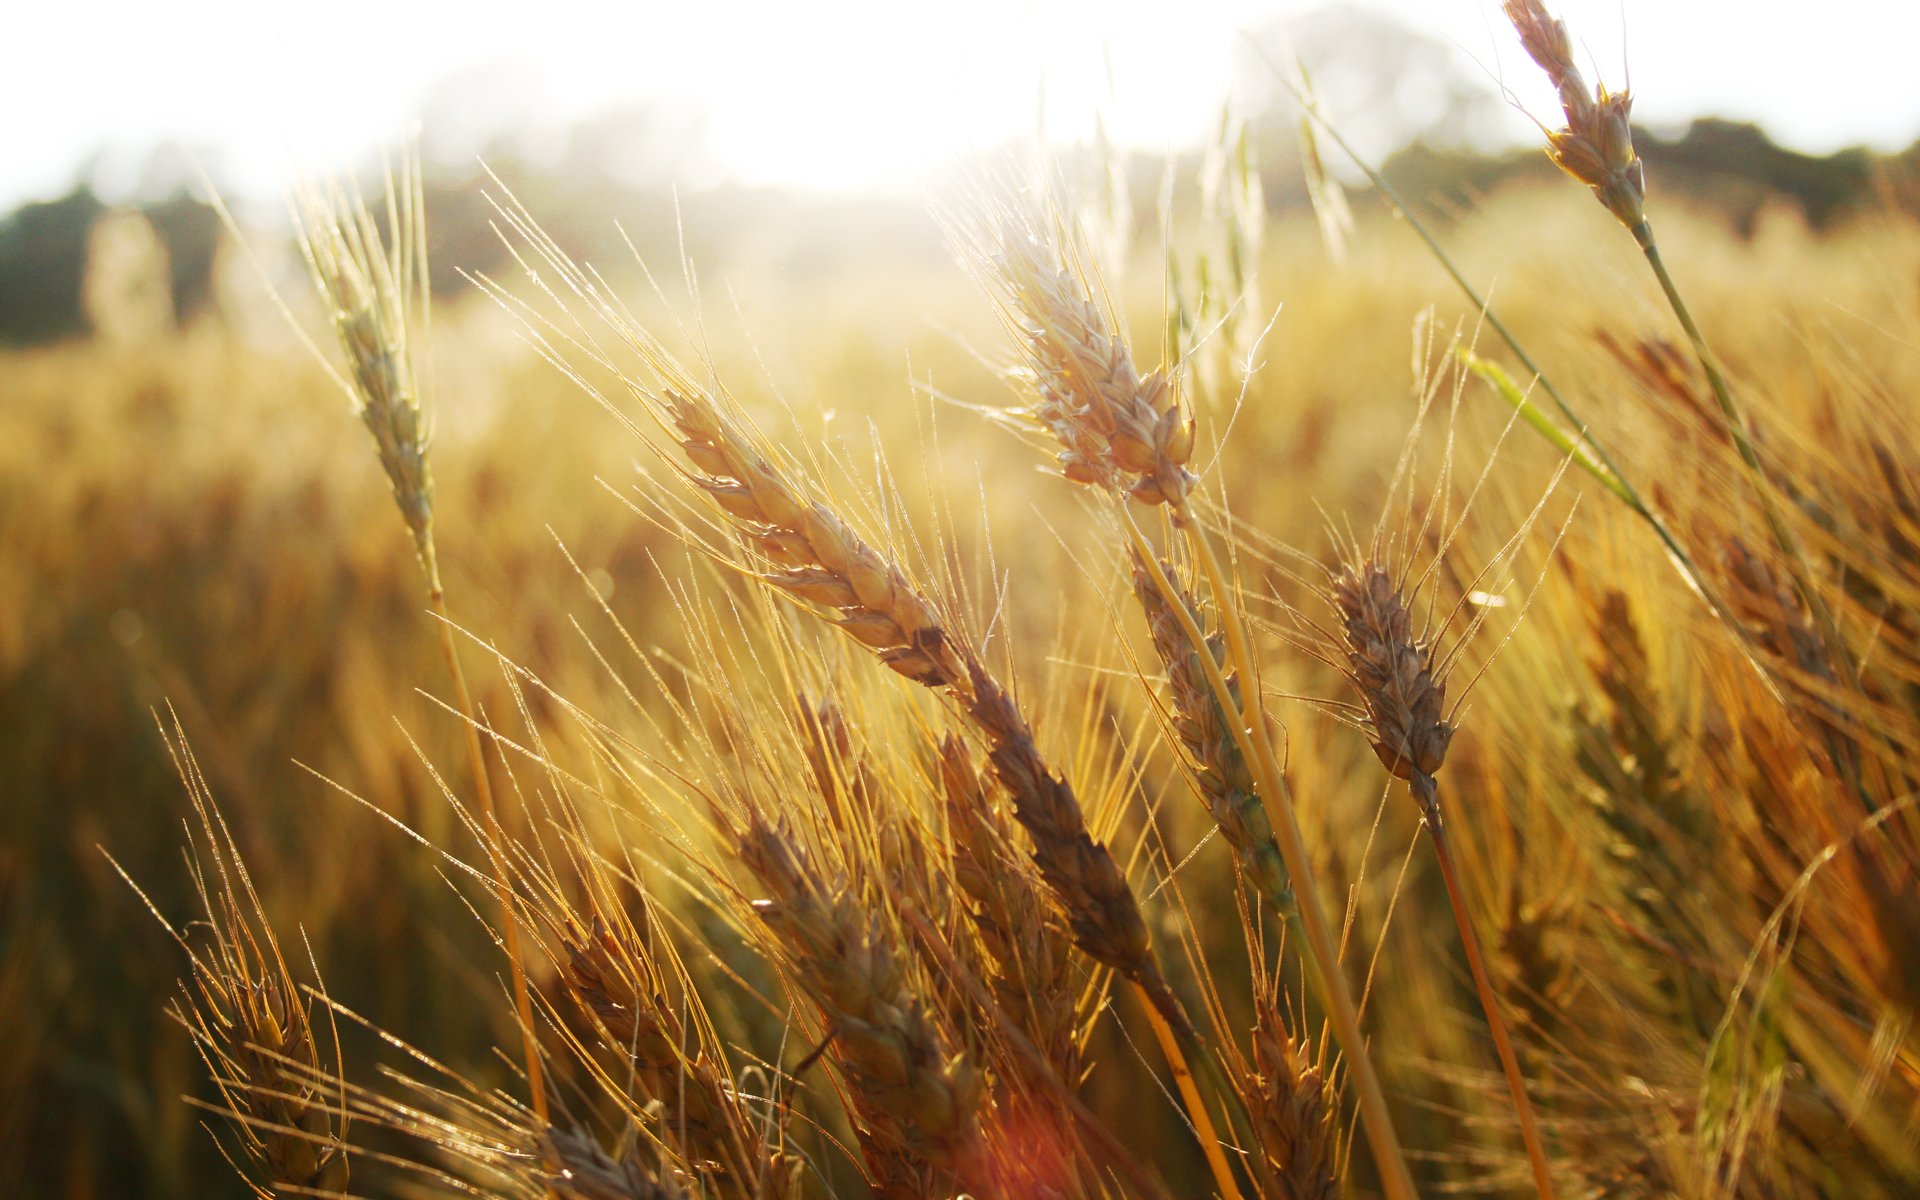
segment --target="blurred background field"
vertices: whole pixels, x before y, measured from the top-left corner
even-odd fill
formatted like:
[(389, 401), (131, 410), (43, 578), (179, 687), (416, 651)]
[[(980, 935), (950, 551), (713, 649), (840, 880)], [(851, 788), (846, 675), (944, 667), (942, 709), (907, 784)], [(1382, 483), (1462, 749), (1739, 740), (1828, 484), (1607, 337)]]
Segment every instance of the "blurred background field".
[[(0, 220), (0, 967), (0, 1195), (86, 1198), (244, 1195), (186, 1096), (213, 1097), (188, 1039), (166, 1013), (182, 956), (100, 852), (104, 846), (175, 922), (194, 909), (180, 853), (186, 803), (155, 714), (177, 712), (286, 942), (319, 963), (336, 999), (479, 1079), (514, 1086), (494, 1047), (513, 1044), (498, 955), (470, 907), (475, 890), (326, 779), (445, 842), (459, 837), (428, 765), (457, 778), (462, 752), (415, 566), (378, 467), (343, 395), (279, 311), (333, 353), (271, 208), (242, 209), (256, 269), (181, 171), (157, 156), (152, 189), (102, 201), (87, 183)], [(613, 495), (664, 467), (528, 346), (518, 325), (461, 273), (520, 284), (483, 193), (509, 188), (564, 246), (604, 270), (648, 322), (692, 321), (718, 373), (760, 423), (824, 446), (867, 487), (884, 458), (908, 519), (950, 525), (953, 557), (1042, 583), (1009, 589), (997, 621), (1033, 640), (1016, 652), (1032, 683), (1071, 690), (1125, 666), (1084, 657), (1073, 637), (1117, 627), (1138, 644), (1113, 563), (1072, 541), (1077, 502), (978, 408), (1010, 404), (993, 310), (956, 264), (923, 197), (820, 195), (727, 184), (675, 193), (672, 171), (616, 182), (593, 143), (648, 136), (613, 124), (575, 130), (577, 155), (541, 162), (500, 143), (491, 183), (463, 162), (431, 163), (425, 190), (436, 300), (424, 361), (435, 415), (440, 555), (458, 624), (590, 711), (639, 722), (622, 688), (646, 687), (634, 663), (602, 664), (606, 606), (663, 662), (690, 651), (675, 617), (675, 580), (713, 570)], [(1715, 999), (1797, 871), (1850, 821), (1800, 812), (1820, 768), (1763, 795), (1769, 750), (1715, 759), (1726, 731), (1802, 727), (1746, 694), (1652, 539), (1577, 472), (1557, 487), (1495, 604), (1514, 615), (1540, 590), (1474, 700), (1450, 770), (1470, 780), (1460, 832), (1497, 954), (1564, 1153), (1594, 1166), (1581, 1194), (1658, 1194), (1660, 1173), (1635, 1159), (1650, 1117), (1692, 1128), (1718, 1011), (1693, 1013), (1599, 1061), (1582, 1037), (1631, 1025), (1623, 995), (1647, 987), (1671, 1013), (1694, 978)], [(1902, 154), (1797, 155), (1739, 123), (1642, 134), (1669, 260), (1787, 478), (1847, 481), (1884, 499), (1860, 511), (1843, 484), (1801, 492), (1801, 517), (1834, 542), (1912, 555), (1920, 354), (1920, 144)], [(1324, 557), (1327, 526), (1371, 526), (1417, 411), (1417, 390), (1456, 334), (1502, 357), (1440, 267), (1370, 188), (1349, 189), (1355, 220), (1338, 255), (1306, 202), (1293, 124), (1277, 110), (1246, 125), (1261, 184), (1255, 309), (1238, 312), (1201, 419), (1231, 430), (1213, 467), (1249, 524)], [(1696, 374), (1630, 240), (1534, 150), (1487, 154), (1438, 137), (1395, 152), (1386, 169), (1647, 491), (1682, 514), (1732, 488)], [(1340, 894), (1362, 880), (1360, 944), (1371, 947), (1394, 895), (1374, 1017), (1389, 1085), (1426, 1182), (1500, 1194), (1513, 1180), (1497, 1085), (1459, 965), (1419, 954), (1452, 930), (1429, 870), (1398, 876), (1417, 827), (1401, 802), (1370, 838), (1383, 787), (1364, 742), (1309, 702), (1280, 705), (1311, 838)], [(1223, 259), (1208, 191), (1232, 176), (1199, 147), (1167, 156), (1085, 146), (1062, 157), (1114, 234), (1120, 296), (1140, 357), (1156, 362), (1170, 303)], [(1657, 698), (1675, 759), (1664, 787), (1775, 849), (1750, 879), (1664, 907), (1645, 893), (1676, 885), (1620, 818), (1621, 772), (1645, 772), (1622, 715), (1637, 684)], [(1871, 1119), (1837, 1108), (1838, 1076), (1795, 1060), (1770, 1153), (1795, 1162), (1836, 1143), (1864, 1165), (1845, 1185), (1888, 1197), (1920, 1184), (1909, 1105), (1918, 1094), (1910, 1031), (1885, 1034), (1870, 1004), (1845, 1019), (1892, 1042)], [(1435, 455), (1450, 432), (1463, 479), (1498, 457), (1459, 557), (1490, 557), (1545, 491), (1557, 462), (1480, 383), (1465, 383), (1456, 419), (1447, 387), (1421, 445)], [(1861, 975), (1893, 1010), (1919, 996), (1889, 917), (1915, 898), (1908, 866), (1866, 910), (1841, 897), (1806, 916), (1811, 941), (1859, 921), (1879, 965), (1818, 961), (1809, 995)], [(1197, 805), (1177, 795), (1121, 820), (1119, 842), (1203, 880), (1231, 870)], [(496, 719), (569, 737), (566, 714), (535, 691), (523, 719), (505, 678), (470, 644), (477, 703)], [(1849, 615), (1906, 655), (1913, 637), (1910, 558)], [(1606, 596), (1618, 594), (1640, 622), (1646, 676), (1622, 681), (1604, 670)], [(1175, 1177), (1202, 1178), (1172, 1108), (1133, 1136)], [(1337, 696), (1334, 674), (1276, 644), (1274, 691)], [(1153, 919), (1227, 941), (1226, 894), (1213, 914), (1158, 905)], [(1719, 559), (1730, 530), (1754, 538), (1754, 517), (1721, 513), (1686, 528)], [(1113, 1119), (1160, 1101), (1094, 1079), (1092, 1102)], [(1646, 1105), (1595, 1096), (1637, 1053)], [(1144, 700), (1119, 687), (1113, 726), (1143, 721)], [(1295, 586), (1277, 569), (1248, 582), (1256, 597)], [(1911, 713), (1914, 679), (1896, 676), (1888, 704)], [(1782, 1055), (1812, 1054), (1785, 1018)]]

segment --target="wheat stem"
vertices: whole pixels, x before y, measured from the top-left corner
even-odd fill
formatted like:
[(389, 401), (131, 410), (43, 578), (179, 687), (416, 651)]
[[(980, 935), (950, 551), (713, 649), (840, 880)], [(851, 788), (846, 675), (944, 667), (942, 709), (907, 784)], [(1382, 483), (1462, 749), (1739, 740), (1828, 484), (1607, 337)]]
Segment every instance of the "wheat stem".
[(1438, 814), (1437, 786), (1431, 777), (1415, 771), (1410, 783), (1426, 820), (1470, 970), (1497, 1049), (1520, 1126), (1521, 1133), (1540, 1200), (1552, 1200), (1553, 1192), (1550, 1175), (1535, 1116), (1512, 1041), (1483, 959), (1479, 941), (1465, 903), (1448, 838)]
[(1241, 1194), (1203, 1098), (1179, 1043), (1179, 1038), (1154, 999), (1143, 985), (1134, 980), (1133, 985), (1147, 1012), (1151, 1026), (1168, 1062), (1178, 1089), (1194, 1126), (1194, 1130), (1223, 1200), (1241, 1200)]
[(521, 951), (518, 920), (513, 904), (507, 869), (499, 847), (504, 832), (498, 820), (473, 702), (457, 653), (452, 625), (436, 566), (427, 561), (429, 598), (440, 634), (441, 645), (466, 730), (467, 751), (476, 795), (486, 830), (484, 842), (502, 910), (502, 930), (508, 958), (532, 1108), (544, 1127), (549, 1119), (542, 1064), (536, 1034), (530, 992)]
[(1770, 531), (1785, 555), (1796, 589), (1816, 619), (1833, 660), (1843, 666), (1856, 693), (1862, 690), (1858, 667), (1841, 637), (1834, 616), (1814, 586), (1802, 549), (1790, 530), (1766, 481), (1764, 469), (1751, 439), (1747, 417), (1733, 397), (1722, 372), (1666, 266), (1648, 221), (1643, 219), (1630, 230), (1653, 271), (1708, 380), (1730, 436), (1743, 463), (1747, 480), (1761, 506)]

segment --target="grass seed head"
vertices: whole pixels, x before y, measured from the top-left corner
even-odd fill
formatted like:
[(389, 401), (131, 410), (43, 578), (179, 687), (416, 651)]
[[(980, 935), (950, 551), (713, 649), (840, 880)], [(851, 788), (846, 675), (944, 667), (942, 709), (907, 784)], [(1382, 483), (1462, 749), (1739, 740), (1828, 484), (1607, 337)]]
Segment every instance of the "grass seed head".
[(425, 230), (412, 174), (404, 187), (389, 193), (389, 223), (395, 231), (390, 245), (359, 195), (348, 198), (335, 189), (308, 188), (299, 195), (295, 206), (301, 245), (311, 276), (348, 363), (348, 394), (374, 440), (377, 454), (429, 581), (437, 587), (438, 577), (433, 538), (433, 477), (430, 464), (431, 422), (423, 408), (412, 356), (412, 328), (426, 305)]
[(1597, 198), (1624, 225), (1632, 230), (1644, 222), (1645, 169), (1632, 144), (1630, 91), (1611, 92), (1600, 83), (1589, 96), (1586, 83), (1573, 59), (1571, 40), (1564, 23), (1548, 13), (1540, 0), (1505, 0), (1503, 7), (1529, 56), (1543, 69), (1558, 92), (1567, 126), (1548, 131), (1549, 155), (1568, 174), (1592, 188)]
[(1430, 794), (1432, 776), (1440, 769), (1455, 729), (1444, 717), (1445, 678), (1436, 676), (1435, 645), (1416, 636), (1407, 599), (1391, 573), (1380, 563), (1370, 560), (1358, 565), (1347, 565), (1332, 583), (1332, 599), (1344, 622), (1349, 677), (1360, 695), (1371, 731), (1373, 750), (1391, 774)]

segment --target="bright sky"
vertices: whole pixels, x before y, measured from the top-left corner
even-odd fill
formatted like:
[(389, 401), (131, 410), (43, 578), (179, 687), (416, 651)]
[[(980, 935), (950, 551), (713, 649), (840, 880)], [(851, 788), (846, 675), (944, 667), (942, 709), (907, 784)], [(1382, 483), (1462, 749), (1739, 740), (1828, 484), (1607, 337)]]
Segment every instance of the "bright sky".
[[(269, 195), (281, 187), (290, 153), (309, 166), (349, 165), (417, 120), (436, 84), (455, 74), (501, 80), (490, 103), (552, 123), (612, 104), (660, 103), (703, 112), (706, 150), (734, 178), (836, 189), (902, 185), (956, 153), (1034, 132), (1043, 104), (1050, 135), (1084, 136), (1098, 112), (1117, 142), (1152, 150), (1187, 144), (1210, 128), (1226, 95), (1237, 30), (1315, 6), (1318, 0), (1104, 0), (971, 0), (939, 5), (903, 0), (620, 0), (476, 0), (458, 5), (407, 0), (168, 0), (16, 1), (1, 14), (0, 207), (65, 189), (84, 155), (107, 146), (124, 160), (163, 138), (211, 149), (226, 185)], [(1562, 0), (1554, 6), (1612, 84), (1630, 61), (1639, 117), (1673, 123), (1704, 112), (1761, 120), (1784, 142), (1818, 152), (1859, 141), (1896, 149), (1920, 137), (1920, 93), (1911, 58), (1920, 41), (1920, 6), (1901, 0), (1824, 0), (1819, 5), (1713, 0)], [(1499, 19), (1497, 0), (1366, 0), (1366, 4), (1451, 43), (1514, 86), (1533, 111), (1547, 113), (1550, 98)], [(1516, 141), (1531, 133), (1518, 113), (1510, 117)]]

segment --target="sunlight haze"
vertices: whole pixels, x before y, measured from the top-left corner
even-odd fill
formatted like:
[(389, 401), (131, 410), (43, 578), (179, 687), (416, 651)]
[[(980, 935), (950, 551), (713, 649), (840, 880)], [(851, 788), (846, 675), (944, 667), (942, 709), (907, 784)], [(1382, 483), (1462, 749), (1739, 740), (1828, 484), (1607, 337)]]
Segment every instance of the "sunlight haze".
[[(891, 3), (623, 5), (557, 0), (535, 6), (486, 2), (459, 7), (343, 0), (321, 8), (207, 0), (158, 4), (18, 5), (9, 21), (16, 51), (0, 84), (9, 153), (0, 168), (0, 204), (64, 191), (88, 156), (105, 150), (93, 179), (108, 194), (137, 186), (136, 167), (155, 143), (190, 146), (226, 185), (254, 195), (279, 190), (290, 159), (327, 168), (355, 162), (435, 110), (498, 127), (549, 128), (609, 108), (650, 108), (685, 130), (698, 153), (675, 168), (696, 183), (717, 179), (839, 190), (904, 187), (953, 156), (1045, 130), (1054, 141), (1087, 137), (1099, 118), (1117, 143), (1153, 153), (1196, 141), (1217, 118), (1245, 44), (1237, 33), (1317, 6), (1304, 0), (1219, 0), (1174, 7), (1061, 0), (991, 0), (959, 7)], [(1812, 15), (1804, 6), (1722, 4), (1701, 0), (1577, 0), (1559, 5), (1594, 64), (1617, 86), (1630, 66), (1642, 120), (1673, 125), (1702, 113), (1760, 121), (1783, 143), (1817, 153), (1856, 143), (1899, 149), (1920, 136), (1920, 107), (1905, 60), (1920, 30), (1913, 6), (1837, 0)], [(1454, 46), (1469, 72), (1509, 83), (1532, 112), (1548, 111), (1546, 89), (1500, 31), (1493, 0), (1376, 0), (1364, 6)], [(1523, 114), (1507, 112), (1505, 140), (1531, 136)], [(428, 138), (461, 136), (429, 119)]]

